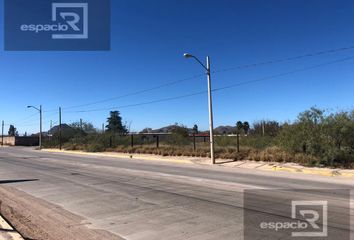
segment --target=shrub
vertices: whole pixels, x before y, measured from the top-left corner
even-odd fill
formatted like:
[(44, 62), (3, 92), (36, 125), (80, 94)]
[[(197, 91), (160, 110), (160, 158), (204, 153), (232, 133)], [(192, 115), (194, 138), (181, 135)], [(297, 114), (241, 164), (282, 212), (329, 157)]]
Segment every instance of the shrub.
[(105, 148), (103, 144), (101, 143), (92, 143), (87, 145), (86, 144), (85, 150), (88, 152), (101, 152), (105, 151)]

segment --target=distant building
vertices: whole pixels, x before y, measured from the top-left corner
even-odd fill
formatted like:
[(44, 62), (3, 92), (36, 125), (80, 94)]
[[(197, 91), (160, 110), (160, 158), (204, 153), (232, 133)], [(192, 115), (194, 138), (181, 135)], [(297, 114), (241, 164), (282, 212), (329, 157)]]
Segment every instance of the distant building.
[(4, 138), (0, 137), (0, 145), (2, 145), (2, 141), (3, 141), (3, 145), (12, 146), (38, 146), (39, 144), (39, 138), (37, 137), (29, 137), (9, 136), (5, 136), (3, 137)]

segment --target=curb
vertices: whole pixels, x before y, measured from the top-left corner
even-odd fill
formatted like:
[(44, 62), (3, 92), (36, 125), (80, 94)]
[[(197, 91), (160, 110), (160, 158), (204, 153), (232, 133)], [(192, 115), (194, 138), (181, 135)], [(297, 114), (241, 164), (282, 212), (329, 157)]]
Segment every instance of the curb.
[(41, 151), (45, 152), (58, 153), (65, 153), (81, 155), (95, 156), (99, 156), (108, 157), (129, 159), (144, 160), (149, 161), (168, 162), (172, 163), (189, 164), (193, 164), (193, 161), (185, 159), (176, 159), (166, 158), (162, 156), (152, 156), (133, 154), (113, 153), (92, 153), (80, 151), (65, 150), (47, 149), (42, 149)]
[(320, 169), (300, 168), (290, 167), (276, 166), (271, 166), (273, 167), (269, 167), (265, 170), (276, 171), (282, 171), (295, 173), (299, 173), (308, 174), (325, 176), (330, 177), (341, 177), (352, 178), (354, 177), (354, 173), (342, 172), (342, 170), (338, 169), (332, 169), (334, 170), (326, 169)]
[(0, 214), (0, 240), (24, 240), (23, 237), (9, 224)]
[[(354, 178), (354, 172), (348, 172), (347, 170), (335, 169), (313, 169), (300, 166), (299, 167), (295, 167), (276, 165), (264, 164), (251, 167), (242, 167), (246, 162), (237, 165), (238, 168), (255, 169), (267, 171), (280, 171), (285, 172), (298, 173), (310, 175), (316, 175), (328, 177), (337, 177)], [(174, 163), (185, 164), (199, 164), (192, 160), (184, 159), (174, 159), (170, 157), (159, 156), (155, 155), (134, 154), (114, 153), (92, 153), (80, 151), (65, 150), (49, 149), (42, 149), (41, 151), (47, 152), (58, 153), (64, 153), (80, 155), (111, 157), (115, 158), (126, 159), (131, 159), (151, 161), (162, 162)], [(222, 167), (228, 167), (227, 165)], [(205, 165), (210, 165), (209, 163)]]

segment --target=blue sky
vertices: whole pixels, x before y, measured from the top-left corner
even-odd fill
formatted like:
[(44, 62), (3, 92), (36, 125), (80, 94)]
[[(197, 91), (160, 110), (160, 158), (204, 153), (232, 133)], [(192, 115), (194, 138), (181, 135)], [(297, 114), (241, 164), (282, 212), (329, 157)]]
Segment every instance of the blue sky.
[[(102, 52), (6, 52), (1, 49), (0, 58), (2, 100), (0, 104), (0, 119), (4, 119), (7, 124), (14, 122), (20, 133), (37, 131), (37, 117), (32, 109), (26, 109), (27, 105), (43, 105), (44, 112), (44, 126), (48, 129), (50, 120), (57, 121), (57, 113), (50, 110), (63, 106), (63, 122), (69, 123), (81, 118), (99, 127), (105, 122), (109, 111), (79, 113), (74, 111), (107, 108), (152, 101), (207, 90), (206, 76), (202, 76), (185, 82), (134, 96), (118, 99), (100, 104), (65, 110), (66, 107), (97, 101), (138, 91), (204, 73), (203, 69), (191, 59), (183, 59), (183, 52), (190, 52), (204, 60), (207, 55), (211, 56), (213, 70), (296, 56), (309, 53), (354, 45), (354, 1), (314, 0), (243, 1), (229, 0), (153, 0), (149, 1), (127, 0), (112, 0), (112, 51)], [(214, 109), (215, 125), (233, 125), (239, 120), (252, 122), (259, 119), (294, 120), (299, 112), (314, 106), (332, 110), (354, 108), (354, 60), (351, 60), (256, 83), (241, 86), (214, 93)], [(208, 128), (208, 117), (207, 98), (206, 94), (176, 100), (120, 109), (123, 119), (131, 124), (132, 130), (140, 130), (146, 127), (156, 128), (177, 122), (190, 126), (197, 123), (202, 130)], [(354, 49), (299, 60), (216, 73), (212, 77), (214, 88), (274, 75), (354, 56)], [(3, 12), (3, 1), (0, 1), (0, 12)], [(3, 19), (0, 17), (0, 25), (3, 30)], [(0, 45), (3, 46), (3, 36), (0, 36)]]

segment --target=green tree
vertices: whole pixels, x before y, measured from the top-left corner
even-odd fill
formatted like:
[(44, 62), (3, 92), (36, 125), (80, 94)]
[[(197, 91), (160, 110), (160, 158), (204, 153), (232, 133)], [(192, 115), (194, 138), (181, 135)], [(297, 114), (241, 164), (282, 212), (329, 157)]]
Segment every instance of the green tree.
[(121, 116), (119, 111), (112, 111), (110, 112), (110, 116), (107, 120), (108, 125), (106, 125), (107, 132), (123, 135), (125, 135), (129, 132), (128, 131), (125, 125), (123, 125)]
[(345, 141), (344, 139), (345, 144), (349, 147), (349, 149), (353, 154), (354, 152), (354, 110), (352, 110), (350, 114), (350, 123), (348, 123), (349, 127), (348, 125), (347, 131), (345, 135)]
[(240, 134), (242, 129), (243, 129), (243, 123), (240, 121), (239, 120), (236, 124), (237, 135), (238, 134)]
[(199, 133), (198, 129), (198, 125), (196, 123), (193, 127), (193, 134), (198, 134)]
[(87, 134), (93, 134), (98, 132), (96, 128), (94, 127), (92, 123), (84, 121), (78, 121), (71, 123), (69, 126), (75, 129), (80, 130), (81, 130)]
[(297, 120), (292, 124), (287, 123), (283, 125), (277, 137), (280, 146), (286, 150), (295, 153), (304, 153), (315, 157), (318, 159), (317, 163), (334, 166), (341, 166), (350, 167), (354, 159), (353, 148), (354, 150), (354, 117), (353, 113), (343, 112), (329, 114), (325, 114), (325, 111), (317, 108), (311, 108), (310, 110), (300, 113)]
[(189, 138), (189, 132), (187, 127), (185, 126), (176, 124), (175, 126), (174, 124), (172, 131), (171, 129), (171, 134), (167, 142), (172, 145), (186, 145), (190, 143)]
[(249, 123), (246, 121), (245, 121), (242, 126), (245, 134), (246, 136), (248, 134), (250, 127)]
[(264, 135), (267, 136), (273, 137), (277, 136), (281, 128), (279, 122), (275, 121), (259, 121), (253, 123), (253, 128), (251, 131), (252, 134), (260, 136), (263, 135), (263, 131), (264, 131)]
[(16, 136), (16, 132), (17, 132), (15, 127), (13, 126), (15, 125), (10, 125), (8, 132), (8, 135), (11, 136)]

